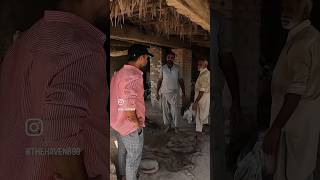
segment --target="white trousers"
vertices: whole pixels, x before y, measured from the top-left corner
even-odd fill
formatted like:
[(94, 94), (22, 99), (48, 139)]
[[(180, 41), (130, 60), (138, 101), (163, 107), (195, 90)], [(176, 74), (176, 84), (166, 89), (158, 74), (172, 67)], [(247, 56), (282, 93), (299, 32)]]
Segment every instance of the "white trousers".
[(313, 180), (313, 174), (316, 167), (318, 146), (318, 142), (319, 134), (314, 132), (310, 131), (305, 133), (301, 135), (293, 134), (295, 133), (284, 132), (282, 133), (279, 145), (278, 160), (274, 177), (274, 180)]
[(178, 103), (179, 105), (179, 97), (178, 93), (163, 93), (162, 95), (161, 104), (162, 108), (164, 125), (169, 126), (172, 128), (174, 128), (178, 126), (179, 113)]
[[(204, 124), (208, 124), (209, 122), (210, 104), (210, 93), (204, 93), (198, 104), (198, 106), (196, 112), (196, 131), (198, 132), (202, 132), (203, 126)], [(199, 93), (200, 92), (196, 92), (195, 95), (195, 99), (196, 99)]]

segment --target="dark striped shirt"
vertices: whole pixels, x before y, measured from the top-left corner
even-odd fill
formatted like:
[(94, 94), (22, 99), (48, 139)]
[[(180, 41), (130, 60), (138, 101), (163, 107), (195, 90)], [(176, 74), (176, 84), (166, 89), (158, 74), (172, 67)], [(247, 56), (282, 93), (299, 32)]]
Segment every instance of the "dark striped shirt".
[[(101, 177), (97, 179), (108, 179), (108, 140), (107, 101), (106, 58), (103, 46), (105, 35), (89, 23), (73, 14), (56, 11), (46, 11), (44, 17), (23, 34), (21, 38), (16, 41), (9, 50), (1, 65), (0, 78), (0, 179), (25, 180), (52, 180), (54, 169), (52, 162), (47, 154), (53, 153), (50, 149), (61, 154), (61, 150), (67, 154), (68, 150), (81, 150), (84, 154), (84, 160), (87, 172), (90, 178)], [(38, 154), (30, 154), (29, 148), (34, 148)], [(45, 148), (44, 154), (39, 155), (40, 148)]]

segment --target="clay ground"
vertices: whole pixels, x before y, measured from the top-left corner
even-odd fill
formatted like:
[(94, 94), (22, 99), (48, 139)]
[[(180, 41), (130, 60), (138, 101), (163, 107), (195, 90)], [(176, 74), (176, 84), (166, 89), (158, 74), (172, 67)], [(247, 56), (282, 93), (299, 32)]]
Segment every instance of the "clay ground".
[[(159, 172), (152, 174), (145, 174), (140, 171), (140, 176), (139, 180), (210, 180), (210, 139), (208, 129), (210, 128), (206, 127), (206, 133), (200, 140), (196, 140), (195, 135), (195, 124), (188, 124), (182, 120), (179, 123), (179, 133), (169, 132), (165, 134), (161, 128), (162, 124), (162, 114), (159, 110), (151, 109), (151, 104), (147, 103), (146, 106), (147, 126), (144, 130), (144, 134), (145, 140), (144, 145), (143, 158), (151, 158), (157, 160), (159, 163)], [(111, 131), (111, 159), (112, 163), (117, 164), (117, 149), (114, 142), (116, 139), (114, 133)]]

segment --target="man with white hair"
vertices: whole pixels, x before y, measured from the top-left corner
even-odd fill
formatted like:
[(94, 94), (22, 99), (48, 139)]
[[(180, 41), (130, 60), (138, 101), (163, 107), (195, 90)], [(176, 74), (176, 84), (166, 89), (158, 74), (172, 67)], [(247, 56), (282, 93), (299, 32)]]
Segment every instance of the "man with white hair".
[(199, 134), (202, 132), (203, 126), (204, 124), (208, 124), (209, 120), (210, 104), (210, 72), (207, 68), (208, 64), (208, 61), (204, 58), (200, 58), (198, 61), (198, 69), (200, 72), (195, 85), (195, 94), (194, 98), (195, 98), (192, 109), (197, 112), (196, 113), (196, 130)]
[(319, 134), (320, 100), (320, 33), (311, 24), (309, 20), (312, 7), (312, 2), (308, 0), (283, 0), (283, 10), (281, 19), (283, 28), (289, 30), (287, 41), (282, 51), (273, 73), (272, 88), (271, 126), (266, 135), (264, 141), (264, 151), (271, 156), (274, 162), (273, 180), (312, 180), (314, 171), (316, 167)]

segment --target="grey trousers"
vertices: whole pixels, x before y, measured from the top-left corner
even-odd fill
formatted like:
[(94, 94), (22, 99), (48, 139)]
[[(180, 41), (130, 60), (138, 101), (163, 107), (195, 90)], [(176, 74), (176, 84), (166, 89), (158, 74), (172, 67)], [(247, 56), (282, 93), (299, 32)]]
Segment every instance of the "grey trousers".
[(126, 176), (126, 180), (136, 180), (137, 178), (137, 174), (140, 164), (142, 156), (143, 147), (144, 139), (143, 133), (143, 129), (139, 129), (134, 132), (126, 136), (123, 136), (118, 133), (117, 137), (118, 143), (118, 152), (119, 170), (119, 174), (122, 176)]
[(175, 128), (178, 126), (179, 112), (180, 114), (178, 105), (179, 101), (179, 97), (178, 93), (163, 93), (162, 96), (161, 102), (163, 114), (163, 119), (165, 127), (166, 126), (170, 126), (171, 128)]

